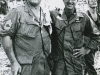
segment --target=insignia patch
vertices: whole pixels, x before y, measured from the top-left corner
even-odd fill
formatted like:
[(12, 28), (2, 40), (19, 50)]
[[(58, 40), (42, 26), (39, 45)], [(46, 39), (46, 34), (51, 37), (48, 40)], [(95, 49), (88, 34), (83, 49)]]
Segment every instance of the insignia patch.
[(10, 29), (10, 28), (12, 24), (11, 20), (9, 20), (5, 22), (4, 30), (5, 29), (6, 30)]

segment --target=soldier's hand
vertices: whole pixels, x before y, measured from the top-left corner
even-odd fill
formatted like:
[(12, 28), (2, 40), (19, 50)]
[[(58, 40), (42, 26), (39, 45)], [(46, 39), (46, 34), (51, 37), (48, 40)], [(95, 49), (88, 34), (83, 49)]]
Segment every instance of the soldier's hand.
[(17, 62), (13, 62), (15, 63), (11, 64), (11, 69), (12, 75), (20, 75), (21, 71), (21, 67), (19, 63)]
[(83, 47), (79, 49), (74, 49), (73, 51), (73, 55), (76, 57), (81, 57), (89, 53), (90, 51), (91, 50)]

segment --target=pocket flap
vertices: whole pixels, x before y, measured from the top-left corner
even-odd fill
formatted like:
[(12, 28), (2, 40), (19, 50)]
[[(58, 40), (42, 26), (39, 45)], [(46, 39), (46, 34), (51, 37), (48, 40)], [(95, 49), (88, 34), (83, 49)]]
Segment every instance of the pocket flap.
[(28, 26), (29, 25), (39, 25), (39, 24), (35, 19), (31, 19), (27, 18), (25, 20)]
[(73, 31), (81, 31), (81, 25), (74, 25), (71, 27)]

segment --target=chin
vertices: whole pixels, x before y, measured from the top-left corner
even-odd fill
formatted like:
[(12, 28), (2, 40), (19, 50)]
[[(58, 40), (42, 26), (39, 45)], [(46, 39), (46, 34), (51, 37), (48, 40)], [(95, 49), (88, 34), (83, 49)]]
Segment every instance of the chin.
[(39, 3), (39, 1), (32, 1), (32, 3)]
[(96, 8), (98, 6), (93, 5), (89, 7), (93, 8)]
[(31, 2), (30, 3), (32, 6), (36, 6), (40, 4), (39, 2)]

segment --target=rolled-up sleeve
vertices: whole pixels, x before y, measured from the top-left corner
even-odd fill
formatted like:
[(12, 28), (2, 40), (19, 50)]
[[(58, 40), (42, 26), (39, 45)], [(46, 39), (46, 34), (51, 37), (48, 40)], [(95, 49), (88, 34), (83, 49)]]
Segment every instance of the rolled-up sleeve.
[(12, 37), (14, 37), (15, 36), (19, 26), (17, 25), (19, 25), (18, 22), (18, 11), (16, 9), (12, 9), (5, 18), (4, 21), (3, 29), (5, 30), (6, 35), (8, 35)]

